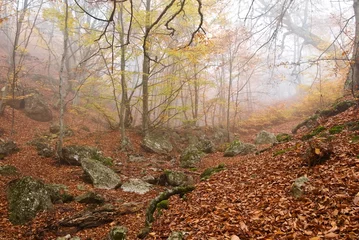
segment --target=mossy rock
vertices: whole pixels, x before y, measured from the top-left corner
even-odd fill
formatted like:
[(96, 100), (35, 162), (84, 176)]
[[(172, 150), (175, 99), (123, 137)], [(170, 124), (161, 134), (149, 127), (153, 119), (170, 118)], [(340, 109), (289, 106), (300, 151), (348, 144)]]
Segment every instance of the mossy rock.
[(320, 112), (320, 116), (325, 117), (329, 117), (334, 116), (345, 111), (351, 107), (356, 105), (356, 103), (355, 101), (345, 100), (346, 101), (339, 102), (331, 106), (333, 107), (326, 109)]
[(15, 175), (18, 174), (18, 171), (16, 167), (9, 165), (3, 165), (5, 166), (0, 166), (0, 175), (7, 176), (11, 175)]
[(333, 126), (333, 127), (329, 129), (329, 133), (332, 134), (337, 134), (342, 132), (344, 128), (344, 126), (342, 125), (336, 125), (338, 126)]
[(128, 231), (126, 227), (122, 226), (114, 226), (110, 231), (108, 237), (109, 240), (125, 240)]
[(292, 136), (289, 134), (285, 133), (281, 133), (276, 136), (277, 141), (281, 143), (283, 142), (287, 142), (292, 140)]
[(200, 162), (201, 158), (205, 155), (202, 151), (198, 150), (195, 146), (189, 146), (183, 151), (180, 157), (180, 166), (183, 168), (191, 168), (195, 167), (196, 164)]
[(226, 169), (225, 164), (222, 163), (218, 165), (218, 166), (205, 169), (203, 173), (200, 176), (201, 181), (203, 181), (209, 179), (211, 175), (212, 176), (215, 173), (222, 171)]
[(14, 141), (4, 141), (0, 140), (0, 160), (4, 159), (7, 156), (11, 154), (15, 153), (19, 151), (19, 149)]
[(94, 192), (90, 192), (92, 191), (85, 193), (75, 198), (76, 202), (88, 204), (103, 204), (105, 201), (105, 199), (100, 195)]
[(165, 170), (163, 174), (159, 177), (159, 181), (160, 185), (167, 185), (175, 187), (180, 186), (185, 186), (192, 185), (194, 181), (192, 177), (182, 172), (178, 171)]
[(10, 222), (17, 225), (26, 223), (32, 219), (36, 216), (37, 212), (45, 210), (51, 209), (53, 205), (52, 206), (51, 196), (46, 185), (42, 181), (34, 179), (30, 177), (24, 177), (10, 182), (8, 186), (7, 197), (9, 205), (9, 218)]
[(302, 140), (308, 140), (322, 132), (326, 130), (327, 129), (323, 126), (320, 126), (318, 127), (302, 137)]
[(226, 157), (233, 157), (237, 155), (246, 155), (252, 153), (256, 151), (256, 147), (254, 144), (246, 143), (241, 143), (240, 141), (236, 140), (235, 139), (225, 151), (223, 156)]
[(51, 200), (54, 203), (65, 203), (70, 202), (74, 200), (74, 198), (68, 191), (68, 187), (64, 185), (60, 184), (46, 184), (46, 187), (49, 194), (50, 194)]
[(314, 114), (299, 124), (294, 128), (293, 127), (292, 133), (295, 134), (296, 134), (299, 129), (303, 127), (307, 127), (305, 128), (310, 129), (318, 126), (319, 124), (317, 120), (319, 117), (319, 115), (318, 114)]
[(87, 146), (73, 145), (69, 145), (71, 146), (67, 146), (62, 149), (62, 154), (63, 156), (61, 160), (63, 162), (72, 165), (81, 165), (81, 160), (89, 158), (90, 159), (96, 160), (107, 166), (111, 166), (113, 165), (112, 160), (111, 158), (103, 156), (103, 154), (101, 151), (94, 147)]

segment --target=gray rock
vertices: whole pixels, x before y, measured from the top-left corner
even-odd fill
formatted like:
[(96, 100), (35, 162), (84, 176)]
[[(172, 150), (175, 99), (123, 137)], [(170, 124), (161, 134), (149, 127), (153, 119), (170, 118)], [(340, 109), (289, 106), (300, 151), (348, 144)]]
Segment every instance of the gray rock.
[(122, 226), (114, 226), (110, 231), (108, 236), (108, 240), (124, 240), (126, 239), (126, 235), (128, 231), (126, 227)]
[(112, 165), (112, 159), (107, 157), (104, 157), (101, 151), (94, 147), (87, 146), (72, 145), (68, 146), (67, 146), (62, 149), (62, 156), (63, 154), (61, 161), (68, 164), (80, 166), (81, 164), (81, 160), (87, 158), (93, 159), (99, 161), (105, 165)]
[(256, 137), (255, 142), (255, 143), (260, 145), (261, 144), (271, 144), (276, 143), (278, 142), (276, 137), (273, 133), (269, 133), (269, 132), (262, 130), (264, 131), (259, 132)]
[(128, 192), (132, 192), (140, 194), (148, 193), (146, 192), (150, 191), (150, 189), (152, 185), (139, 179), (128, 179), (130, 180), (124, 183), (123, 183), (121, 187), (123, 191)]
[(200, 139), (195, 146), (197, 147), (197, 149), (205, 153), (213, 153), (215, 152), (215, 148), (213, 142), (208, 139), (204, 138), (206, 137), (201, 137)]
[(66, 185), (60, 184), (47, 184), (46, 187), (53, 203), (63, 203), (70, 202), (74, 200), (74, 197), (70, 194), (68, 192), (68, 188)]
[(25, 106), (24, 111), (26, 116), (36, 121), (45, 122), (51, 121), (53, 117), (52, 112), (49, 106), (46, 102), (46, 101), (42, 95), (36, 92), (35, 94), (35, 92), (31, 94), (31, 96), (25, 99)]
[(33, 179), (30, 177), (23, 177), (25, 178), (18, 179), (9, 183), (7, 197), (9, 205), (9, 219), (12, 223), (17, 225), (26, 223), (32, 219), (36, 216), (37, 212), (45, 210), (51, 209), (53, 205), (52, 204), (50, 195), (45, 185), (42, 181)]
[(224, 154), (225, 157), (232, 157), (238, 155), (246, 155), (252, 153), (256, 151), (256, 149), (255, 145), (248, 143), (241, 143), (240, 141), (234, 140), (230, 145), (225, 151)]
[[(49, 129), (50, 133), (53, 134), (59, 134), (60, 132), (60, 126), (57, 124), (52, 124)], [(69, 137), (73, 136), (74, 134), (73, 130), (66, 126), (64, 128), (64, 136)]]
[(19, 151), (19, 149), (14, 141), (1, 141), (0, 139), (0, 160), (5, 158), (5, 157), (18, 151)]
[(138, 162), (136, 163), (140, 162), (144, 162), (146, 161), (145, 157), (144, 157), (141, 155), (129, 155), (128, 157), (128, 161), (131, 162)]
[(309, 180), (306, 175), (301, 177), (297, 178), (294, 182), (291, 187), (291, 192), (292, 196), (296, 198), (300, 198), (304, 193), (304, 189), (303, 188)]
[(184, 240), (185, 234), (182, 232), (174, 231), (174, 233), (173, 231), (167, 239), (168, 240)]
[(151, 175), (147, 175), (143, 177), (142, 176), (142, 180), (150, 184), (155, 184), (157, 183), (157, 179), (153, 176)]
[(92, 183), (93, 183), (94, 187), (102, 189), (113, 189), (118, 187), (121, 185), (121, 181), (118, 175), (111, 169), (107, 167), (100, 162), (96, 160), (86, 158), (81, 161), (81, 165), (84, 171), (86, 176), (88, 176)]
[(76, 197), (75, 200), (80, 203), (91, 204), (101, 204), (105, 202), (105, 199), (100, 195), (94, 192), (88, 192)]
[(174, 187), (179, 186), (185, 186), (192, 185), (194, 181), (192, 177), (193, 176), (186, 175), (185, 173), (178, 171), (174, 171), (166, 170), (163, 175), (159, 178), (165, 180), (165, 185), (169, 185)]
[(188, 168), (195, 167), (196, 164), (200, 162), (201, 158), (205, 155), (202, 151), (198, 150), (195, 146), (189, 146), (183, 151), (180, 157), (180, 166), (183, 168)]
[(168, 139), (166, 139), (163, 135), (155, 134), (148, 134), (143, 140), (142, 144), (141, 146), (147, 151), (156, 153), (161, 154), (167, 154), (171, 152), (173, 148), (172, 144), (170, 143)]

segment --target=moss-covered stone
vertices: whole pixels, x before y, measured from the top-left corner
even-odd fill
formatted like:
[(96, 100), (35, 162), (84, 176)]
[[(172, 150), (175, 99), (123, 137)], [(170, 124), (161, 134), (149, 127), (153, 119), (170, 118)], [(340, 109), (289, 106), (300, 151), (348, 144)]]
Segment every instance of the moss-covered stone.
[(110, 230), (108, 238), (110, 240), (125, 240), (128, 231), (126, 227), (122, 226), (115, 226)]
[(292, 140), (292, 136), (289, 134), (285, 133), (281, 133), (277, 135), (276, 138), (278, 142), (287, 142), (291, 140)]
[(333, 104), (331, 108), (327, 109), (324, 110), (320, 112), (320, 116), (325, 117), (329, 117), (334, 116), (340, 113), (345, 111), (351, 107), (356, 105), (356, 102), (354, 101), (347, 100)]
[(225, 164), (222, 163), (218, 165), (218, 166), (205, 169), (203, 173), (200, 176), (201, 181), (203, 181), (209, 179), (211, 175), (213, 175), (215, 173), (222, 171), (226, 169)]
[(309, 133), (304, 135), (302, 138), (302, 140), (308, 140), (322, 132), (326, 130), (327, 129), (323, 126), (318, 126), (318, 127)]
[(105, 202), (105, 199), (100, 195), (94, 192), (88, 192), (76, 197), (75, 200), (80, 203), (91, 204), (101, 204)]
[(4, 158), (9, 155), (19, 151), (19, 149), (14, 141), (2, 141), (0, 138), (0, 160)]
[(333, 127), (329, 129), (329, 133), (332, 134), (337, 134), (343, 131), (344, 127), (343, 125), (336, 125), (338, 126), (333, 126)]
[(202, 151), (198, 150), (195, 146), (189, 146), (183, 151), (180, 157), (180, 166), (183, 168), (190, 168), (195, 167), (196, 164), (200, 162), (201, 158), (205, 155)]
[(68, 191), (68, 187), (64, 185), (60, 184), (47, 184), (46, 187), (53, 203), (65, 203), (70, 202), (74, 200), (74, 198)]
[(6, 176), (10, 175), (14, 175), (18, 174), (18, 171), (16, 167), (9, 165), (3, 165), (5, 166), (0, 166), (0, 175)]
[(178, 171), (165, 170), (163, 174), (159, 178), (161, 183), (159, 184), (164, 185), (169, 185), (174, 187), (181, 186), (192, 185), (194, 181), (192, 177), (182, 172)]
[(84, 159), (89, 158), (95, 160), (96, 160), (107, 166), (112, 166), (112, 159), (108, 157), (103, 156), (103, 154), (101, 151), (94, 147), (86, 146), (74, 145), (70, 145), (72, 146), (67, 146), (62, 149), (62, 152), (63, 156), (61, 160), (61, 161), (71, 165), (81, 165), (81, 160)]
[(236, 140), (235, 139), (225, 151), (223, 156), (226, 157), (232, 157), (238, 155), (246, 155), (252, 153), (256, 151), (256, 147), (254, 144), (246, 143), (241, 143), (240, 141)]
[(319, 124), (317, 120), (319, 117), (319, 115), (317, 114), (315, 114), (311, 116), (299, 124), (294, 128), (293, 127), (292, 133), (295, 134), (296, 134), (299, 129), (303, 127), (307, 127), (305, 128), (310, 129), (314, 127), (317, 127)]
[(277, 156), (281, 155), (289, 151), (289, 149), (282, 149), (280, 150), (279, 150), (273, 153), (274, 158), (276, 156)]
[(51, 197), (48, 190), (48, 189), (44, 183), (40, 180), (36, 180), (30, 177), (26, 177), (19, 179), (15, 180), (9, 183), (7, 195), (8, 200), (9, 204), (9, 219), (12, 223), (17, 225), (26, 223), (32, 219), (36, 216), (37, 212), (53, 208), (52, 207)]

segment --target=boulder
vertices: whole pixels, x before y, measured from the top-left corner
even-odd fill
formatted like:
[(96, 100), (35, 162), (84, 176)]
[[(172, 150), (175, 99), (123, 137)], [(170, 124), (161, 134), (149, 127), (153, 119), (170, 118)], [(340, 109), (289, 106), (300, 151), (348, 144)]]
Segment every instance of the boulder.
[(180, 157), (180, 166), (183, 168), (188, 168), (195, 167), (196, 164), (200, 162), (201, 159), (204, 155), (204, 153), (196, 148), (195, 146), (189, 146), (183, 151)]
[(91, 204), (101, 204), (105, 202), (105, 199), (100, 195), (94, 192), (88, 192), (76, 197), (75, 200), (80, 203)]
[[(57, 134), (57, 136), (60, 132), (60, 126), (57, 124), (52, 124), (49, 129), (49, 132), (52, 134)], [(73, 136), (74, 134), (73, 130), (66, 126), (64, 128), (64, 136), (69, 137)]]
[(14, 141), (4, 141), (0, 140), (0, 160), (4, 159), (7, 156), (18, 151), (19, 151), (19, 149)]
[(107, 157), (104, 157), (101, 151), (100, 152), (97, 148), (88, 146), (70, 145), (71, 146), (67, 146), (62, 149), (62, 156), (63, 154), (61, 161), (67, 164), (80, 166), (81, 164), (81, 160), (87, 158), (88, 158), (99, 161), (105, 165), (112, 165), (112, 159)]
[(9, 183), (8, 188), (7, 197), (9, 205), (9, 219), (14, 225), (23, 224), (29, 221), (34, 218), (39, 211), (47, 210), (52, 208), (51, 197), (48, 190), (46, 186), (42, 181), (34, 179), (30, 177), (26, 177), (19, 179), (15, 180)]
[(48, 138), (44, 137), (40, 137), (30, 142), (31, 145), (35, 146), (38, 153), (38, 155), (48, 158), (53, 157), (55, 154), (55, 149), (51, 146), (51, 142)]
[(248, 143), (241, 143), (240, 141), (236, 140), (235, 139), (225, 151), (224, 153), (224, 157), (232, 157), (238, 155), (246, 155), (252, 153), (256, 151), (256, 146), (252, 144)]
[(291, 193), (294, 198), (299, 198), (304, 194), (304, 190), (303, 188), (309, 180), (306, 175), (301, 177), (297, 178), (294, 182), (291, 187)]
[(9, 165), (3, 165), (5, 166), (0, 166), (0, 175), (6, 176), (10, 175), (14, 175), (18, 174), (18, 171), (16, 167)]
[(160, 181), (158, 182), (162, 185), (167, 185), (175, 187), (180, 186), (185, 186), (192, 185), (194, 181), (192, 177), (193, 176), (186, 175), (185, 173), (178, 171), (174, 171), (166, 170), (159, 178)]
[(152, 185), (140, 179), (128, 179), (130, 180), (122, 184), (121, 189), (126, 192), (132, 192), (140, 194), (148, 193), (146, 192), (150, 191), (150, 189)]
[(201, 137), (195, 146), (196, 146), (197, 149), (205, 153), (213, 153), (215, 152), (215, 148), (213, 142), (211, 140), (204, 138), (206, 137)]
[(142, 146), (146, 151), (151, 152), (152, 152), (160, 154), (168, 154), (172, 151), (173, 147), (169, 140), (164, 137), (163, 135), (155, 134), (149, 134), (144, 137), (141, 147)]
[(82, 159), (81, 164), (86, 176), (90, 179), (95, 188), (106, 189), (113, 189), (118, 187), (121, 185), (121, 181), (118, 175), (111, 169), (107, 167), (100, 162), (96, 160), (85, 158), (86, 159)]
[(276, 137), (273, 133), (269, 133), (269, 132), (262, 130), (264, 131), (259, 132), (256, 137), (255, 142), (255, 143), (259, 145), (262, 144), (271, 144), (276, 143), (278, 142)]
[(128, 231), (126, 227), (122, 226), (114, 226), (110, 231), (108, 235), (108, 240), (125, 240), (126, 238), (127, 231)]
[(49, 194), (52, 202), (55, 203), (65, 203), (70, 202), (74, 200), (74, 197), (70, 194), (68, 192), (68, 187), (64, 185), (60, 184), (47, 184), (46, 187)]
[(52, 120), (53, 118), (52, 112), (49, 106), (46, 102), (46, 101), (41, 94), (33, 92), (29, 97), (25, 98), (25, 106), (24, 111), (26, 116), (36, 121), (44, 122), (48, 122)]

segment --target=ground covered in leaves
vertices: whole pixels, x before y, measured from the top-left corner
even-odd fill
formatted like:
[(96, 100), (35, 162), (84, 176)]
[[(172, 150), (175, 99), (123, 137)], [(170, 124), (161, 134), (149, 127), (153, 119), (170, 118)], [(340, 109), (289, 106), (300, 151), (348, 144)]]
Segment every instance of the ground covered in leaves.
[[(359, 144), (356, 138), (359, 134), (359, 130), (349, 130), (345, 128), (342, 132), (331, 135), (330, 142), (333, 152), (328, 160), (322, 164), (311, 167), (303, 160), (309, 142), (300, 140), (305, 131), (295, 136), (291, 142), (278, 144), (258, 154), (225, 158), (221, 152), (206, 155), (196, 170), (186, 170), (197, 182), (195, 190), (181, 198), (175, 196), (170, 199), (169, 209), (155, 213), (155, 221), (149, 234), (146, 239), (166, 239), (172, 230), (184, 231), (189, 239), (229, 239), (235, 235), (242, 239), (359, 239), (359, 200), (356, 196), (359, 191)], [(27, 118), (20, 112), (15, 111), (15, 133), (10, 137), (11, 121), (11, 113), (8, 108), (5, 115), (0, 117), (1, 138), (5, 139), (12, 138), (19, 144), (20, 151), (0, 161), (0, 165), (12, 165), (19, 169), (19, 176), (0, 176), (0, 239), (51, 239), (68, 234), (85, 239), (103, 240), (113, 225), (123, 225), (129, 229), (128, 239), (136, 239), (137, 234), (143, 225), (146, 208), (151, 200), (166, 188), (157, 185), (149, 192), (143, 195), (124, 192), (120, 189), (112, 190), (96, 190), (89, 184), (83, 182), (81, 167), (61, 165), (54, 159), (38, 157), (35, 147), (28, 144), (37, 135), (47, 132), (51, 123), (38, 123)], [(6, 192), (7, 183), (20, 176), (31, 176), (41, 179), (47, 183), (55, 183), (67, 185), (71, 194), (78, 195), (84, 192), (77, 185), (82, 185), (84, 189), (94, 191), (104, 196), (107, 202), (118, 208), (124, 203), (137, 203), (134, 213), (119, 216), (113, 221), (98, 227), (80, 230), (60, 227), (57, 223), (62, 219), (86, 208), (85, 205), (74, 202), (54, 205), (54, 210), (41, 213), (31, 222), (23, 226), (13, 226), (8, 219)], [(135, 130), (128, 132), (136, 152), (144, 155), (150, 160), (144, 163), (127, 162), (127, 156), (119, 150), (119, 133), (115, 131), (107, 131), (85, 119), (69, 117), (66, 122), (75, 132), (74, 136), (66, 139), (65, 145), (76, 144), (95, 146), (114, 159), (114, 167), (123, 180), (134, 177), (139, 178), (147, 174), (157, 174), (165, 169), (179, 169), (177, 161), (169, 161), (158, 156), (143, 152), (140, 146), (141, 138)], [(328, 129), (336, 125), (358, 120), (359, 110), (353, 107), (347, 111), (331, 118), (319, 120), (321, 124)], [(297, 199), (291, 195), (290, 190), (294, 179), (306, 175), (309, 181), (305, 188), (305, 194)], [(226, 170), (216, 173), (207, 180), (200, 182), (199, 175), (204, 169), (221, 163), (226, 164)], [(290, 131), (289, 127), (278, 126), (269, 131)], [(85, 124), (91, 131), (84, 130)], [(172, 156), (178, 160), (178, 155)]]

